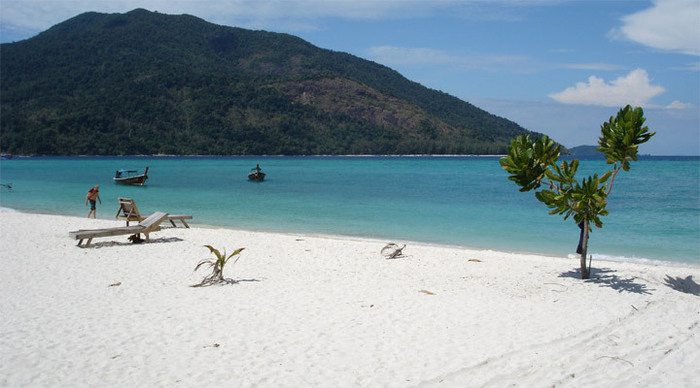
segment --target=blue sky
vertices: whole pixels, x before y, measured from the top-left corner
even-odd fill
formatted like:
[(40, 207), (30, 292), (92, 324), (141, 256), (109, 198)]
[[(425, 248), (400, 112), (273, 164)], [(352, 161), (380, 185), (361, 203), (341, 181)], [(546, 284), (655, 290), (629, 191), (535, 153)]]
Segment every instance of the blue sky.
[(658, 134), (641, 148), (641, 152), (659, 155), (700, 155), (700, 0), (608, 1), (505, 0), (364, 1), (166, 0), (1, 0), (0, 5), (0, 41), (9, 42), (25, 39), (82, 12), (125, 12), (137, 7), (170, 14), (191, 14), (218, 24), (294, 34), (322, 48), (347, 52), (391, 67), (410, 79), (429, 87), (449, 93), (495, 114), (508, 118), (531, 130), (545, 133), (567, 146), (596, 143), (601, 124), (626, 104), (644, 106), (648, 126)]

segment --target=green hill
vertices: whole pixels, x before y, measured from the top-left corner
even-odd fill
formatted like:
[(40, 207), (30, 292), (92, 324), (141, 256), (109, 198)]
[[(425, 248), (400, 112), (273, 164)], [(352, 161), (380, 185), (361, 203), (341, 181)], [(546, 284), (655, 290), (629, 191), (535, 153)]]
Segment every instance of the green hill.
[(512, 136), (527, 132), (517, 124), (491, 114), (457, 98), (412, 82), (390, 68), (348, 54), (319, 48), (292, 35), (219, 26), (188, 15), (166, 15), (139, 9), (123, 14), (85, 13), (59, 24), (30, 39), (0, 45), (0, 149), (15, 154), (248, 154), (489, 154), (504, 153)]
[(568, 154), (574, 157), (583, 158), (605, 158), (604, 154), (598, 151), (598, 146), (592, 145), (583, 145), (574, 147), (568, 149)]

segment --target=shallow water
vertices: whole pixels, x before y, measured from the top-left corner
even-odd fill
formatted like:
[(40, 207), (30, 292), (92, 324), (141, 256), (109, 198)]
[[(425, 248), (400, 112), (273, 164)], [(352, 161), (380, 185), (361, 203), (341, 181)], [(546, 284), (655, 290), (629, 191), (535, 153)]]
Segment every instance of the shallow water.
[[(578, 239), (578, 229), (573, 220), (547, 214), (547, 209), (529, 193), (520, 193), (499, 165), (497, 157), (104, 157), (55, 158), (44, 157), (0, 160), (0, 182), (12, 184), (13, 189), (0, 188), (0, 206), (28, 211), (83, 216), (89, 211), (84, 202), (85, 193), (94, 183), (101, 186), (102, 205), (98, 205), (98, 218), (113, 218), (117, 209), (117, 197), (133, 197), (144, 214), (159, 210), (193, 215), (195, 223), (268, 231), (334, 234), (457, 245), (478, 248), (560, 255), (574, 253)], [(696, 157), (652, 157), (634, 163), (630, 172), (620, 172), (608, 204), (610, 215), (604, 218), (604, 228), (592, 231), (589, 251), (598, 257), (644, 259), (700, 263), (700, 160)], [(150, 165), (148, 185), (142, 187), (118, 186), (111, 181), (116, 169), (141, 169)], [(258, 162), (268, 175), (264, 183), (248, 182), (246, 175)], [(603, 172), (608, 166), (601, 160), (582, 161), (581, 173)]]

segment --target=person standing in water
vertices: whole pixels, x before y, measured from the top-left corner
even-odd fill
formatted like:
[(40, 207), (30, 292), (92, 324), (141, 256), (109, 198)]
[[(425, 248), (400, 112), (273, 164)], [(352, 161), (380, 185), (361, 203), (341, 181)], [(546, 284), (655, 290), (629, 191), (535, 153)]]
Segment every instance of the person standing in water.
[(92, 214), (92, 218), (96, 218), (96, 202), (99, 201), (101, 205), (101, 200), (99, 194), (99, 185), (96, 185), (90, 189), (87, 193), (85, 203), (87, 207), (89, 201), (91, 208), (88, 214), (87, 218), (90, 218)]

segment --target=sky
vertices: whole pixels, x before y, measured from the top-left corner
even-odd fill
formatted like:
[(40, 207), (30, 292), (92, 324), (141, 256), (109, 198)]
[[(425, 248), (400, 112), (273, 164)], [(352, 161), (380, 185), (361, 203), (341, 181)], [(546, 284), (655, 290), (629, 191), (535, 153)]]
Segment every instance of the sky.
[(530, 130), (546, 134), (567, 147), (596, 144), (602, 124), (627, 104), (643, 107), (649, 128), (658, 134), (640, 148), (640, 153), (658, 155), (700, 155), (700, 0), (606, 0), (489, 0), (195, 0), (1, 0), (0, 5), (0, 43), (24, 40), (58, 23), (84, 12), (123, 13), (139, 7), (168, 14), (189, 14), (217, 24), (292, 34), (300, 37), (319, 47), (349, 53), (390, 67), (409, 79), (450, 94), (499, 116), (507, 118)]

